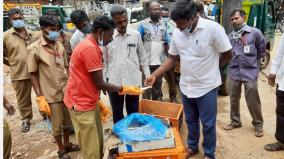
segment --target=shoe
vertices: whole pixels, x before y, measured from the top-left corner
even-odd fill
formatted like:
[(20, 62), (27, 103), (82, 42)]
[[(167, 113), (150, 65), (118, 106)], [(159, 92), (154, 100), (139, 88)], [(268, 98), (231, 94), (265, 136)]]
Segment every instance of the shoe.
[(262, 129), (255, 129), (255, 136), (258, 137), (262, 137), (264, 134)]
[(231, 130), (242, 127), (242, 125), (240, 124), (232, 123), (231, 121), (231, 123), (225, 126), (224, 127), (225, 130)]
[(264, 147), (265, 150), (268, 151), (279, 151), (284, 150), (284, 144), (283, 144), (279, 142), (275, 142), (277, 143), (266, 144)]
[(21, 131), (23, 132), (27, 132), (31, 129), (30, 128), (31, 123), (29, 121), (25, 121), (25, 119), (22, 123)]
[(188, 148), (186, 152), (185, 159), (188, 159), (199, 153), (199, 152), (198, 148), (196, 151), (191, 150), (193, 149)]

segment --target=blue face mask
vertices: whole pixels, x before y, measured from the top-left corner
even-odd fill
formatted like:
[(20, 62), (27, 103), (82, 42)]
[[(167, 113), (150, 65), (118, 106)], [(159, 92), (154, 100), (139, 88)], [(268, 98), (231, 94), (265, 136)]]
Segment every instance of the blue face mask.
[(22, 20), (12, 20), (12, 26), (15, 28), (20, 29), (18, 28), (23, 28), (25, 25), (24, 21)]
[(58, 38), (60, 34), (58, 33), (60, 32), (54, 31), (49, 31), (47, 37), (50, 41), (56, 41)]
[(164, 17), (162, 18), (163, 22), (167, 23), (170, 22), (170, 18), (168, 17)]

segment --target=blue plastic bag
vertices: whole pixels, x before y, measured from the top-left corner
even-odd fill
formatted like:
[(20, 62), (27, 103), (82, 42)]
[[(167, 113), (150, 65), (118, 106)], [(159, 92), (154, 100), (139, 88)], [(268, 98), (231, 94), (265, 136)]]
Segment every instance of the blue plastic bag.
[(119, 138), (123, 143), (127, 143), (136, 142), (146, 141), (157, 140), (166, 138), (166, 136), (168, 129), (166, 125), (159, 119), (158, 119), (151, 115), (147, 115), (136, 113), (134, 113), (116, 123), (113, 127), (113, 131)]

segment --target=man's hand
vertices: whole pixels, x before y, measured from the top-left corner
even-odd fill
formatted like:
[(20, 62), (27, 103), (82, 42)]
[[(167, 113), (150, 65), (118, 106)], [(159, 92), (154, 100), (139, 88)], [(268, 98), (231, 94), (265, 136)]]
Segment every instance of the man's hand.
[(98, 103), (100, 107), (100, 116), (103, 123), (105, 123), (110, 116), (111, 115), (110, 111), (104, 103), (103, 103), (100, 99)]
[(268, 79), (269, 86), (270, 84), (273, 88), (275, 86), (275, 82), (276, 76), (275, 74), (269, 74)]
[(151, 86), (155, 83), (156, 79), (156, 77), (152, 75), (151, 75), (147, 77), (144, 83), (145, 86)]
[(4, 107), (7, 111), (9, 116), (10, 115), (14, 115), (15, 113), (15, 109), (13, 105), (12, 105), (8, 102), (7, 101), (4, 105)]
[(140, 95), (142, 92), (141, 88), (136, 86), (123, 86), (123, 88), (121, 92), (119, 92), (119, 95), (125, 95), (123, 94), (134, 95)]
[(38, 96), (37, 98), (36, 96), (37, 103), (38, 101), (39, 111), (45, 113), (50, 116), (51, 114), (50, 108), (48, 102), (47, 102), (45, 97), (43, 96)]

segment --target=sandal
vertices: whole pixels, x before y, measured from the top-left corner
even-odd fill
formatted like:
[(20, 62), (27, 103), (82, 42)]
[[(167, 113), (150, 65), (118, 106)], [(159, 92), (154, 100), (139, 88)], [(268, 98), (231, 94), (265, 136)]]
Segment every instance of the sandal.
[(263, 130), (259, 129), (256, 129), (255, 132), (255, 136), (258, 137), (262, 137), (264, 135)]
[(229, 123), (231, 124), (229, 124), (225, 126), (224, 127), (225, 130), (232, 130), (238, 128), (242, 127), (241, 126), (241, 124)]
[(80, 151), (80, 147), (78, 145), (74, 144), (71, 143), (71, 142), (66, 146), (64, 148), (66, 153), (78, 151)]
[(277, 151), (284, 150), (284, 144), (283, 144), (279, 142), (275, 142), (277, 143), (268, 144), (267, 143), (264, 147), (265, 150), (270, 151)]
[(21, 131), (24, 132), (28, 132), (30, 129), (30, 122), (26, 121), (23, 121), (22, 124)]
[(71, 159), (71, 158), (68, 154), (67, 156), (67, 152), (64, 150), (60, 150), (56, 153), (58, 154), (58, 158), (61, 159)]
[(199, 152), (198, 148), (196, 151), (194, 151), (191, 149), (189, 147), (186, 153), (185, 158), (186, 159), (190, 158), (199, 153)]

